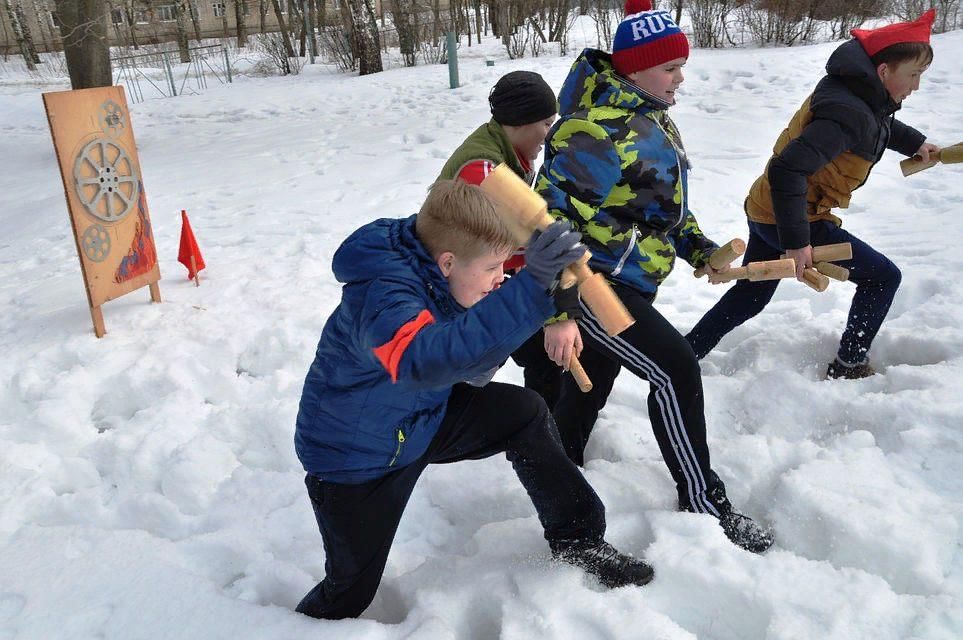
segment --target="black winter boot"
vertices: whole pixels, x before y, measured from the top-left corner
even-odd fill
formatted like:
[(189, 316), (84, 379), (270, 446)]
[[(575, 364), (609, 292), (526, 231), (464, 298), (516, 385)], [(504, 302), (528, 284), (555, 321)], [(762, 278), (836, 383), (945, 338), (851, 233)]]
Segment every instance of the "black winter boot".
[(876, 374), (875, 369), (869, 364), (868, 360), (855, 365), (848, 365), (836, 358), (828, 366), (826, 375), (827, 379), (859, 379), (869, 377)]
[[(735, 511), (726, 495), (724, 484), (720, 481), (708, 491), (706, 495), (719, 512), (719, 523), (728, 539), (739, 547), (754, 553), (763, 553), (774, 543), (773, 532), (770, 527), (764, 527), (746, 516)], [(683, 511), (694, 511), (688, 503), (680, 500), (679, 509)]]
[(651, 566), (633, 556), (621, 553), (611, 545), (603, 540), (593, 542), (581, 541), (553, 541), (551, 545), (554, 559), (574, 565), (597, 577), (602, 585), (609, 588), (615, 588), (628, 585), (645, 585), (653, 579), (654, 571)]

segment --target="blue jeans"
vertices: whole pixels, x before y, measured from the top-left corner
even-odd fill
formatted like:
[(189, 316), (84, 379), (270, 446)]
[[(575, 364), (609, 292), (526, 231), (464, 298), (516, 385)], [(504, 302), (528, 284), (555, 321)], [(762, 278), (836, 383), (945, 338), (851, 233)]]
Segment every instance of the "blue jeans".
[[(835, 263), (850, 270), (850, 279), (856, 287), (846, 326), (842, 336), (837, 356), (843, 363), (854, 364), (863, 362), (880, 327), (888, 312), (901, 280), (901, 272), (888, 258), (843, 229), (828, 221), (810, 222), (811, 246), (848, 242), (852, 244), (853, 259)], [(727, 333), (759, 313), (770, 300), (779, 284), (779, 280), (754, 282), (739, 280), (703, 317), (686, 337), (698, 358), (702, 358), (710, 352)], [(743, 263), (778, 259), (783, 252), (779, 243), (776, 226), (749, 221), (750, 234)]]

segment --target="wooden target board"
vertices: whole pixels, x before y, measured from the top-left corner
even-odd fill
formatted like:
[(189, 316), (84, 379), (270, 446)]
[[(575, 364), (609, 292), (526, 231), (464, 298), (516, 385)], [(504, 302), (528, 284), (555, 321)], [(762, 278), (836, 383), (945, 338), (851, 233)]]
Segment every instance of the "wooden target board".
[(115, 86), (80, 90), (44, 93), (43, 98), (63, 182), (67, 204), (96, 335), (101, 338), (106, 332), (101, 307), (106, 302), (145, 286), (149, 287), (152, 301), (161, 302), (159, 287), (160, 273), (138, 155), (123, 87)]

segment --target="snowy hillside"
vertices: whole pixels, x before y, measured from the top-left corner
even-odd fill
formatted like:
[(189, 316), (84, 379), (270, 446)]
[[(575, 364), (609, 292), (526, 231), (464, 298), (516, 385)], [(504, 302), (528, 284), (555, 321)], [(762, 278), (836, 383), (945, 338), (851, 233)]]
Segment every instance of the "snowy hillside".
[[(108, 336), (95, 340), (40, 92), (63, 87), (0, 83), (0, 490), (0, 639), (165, 638), (674, 639), (947, 639), (963, 637), (963, 322), (961, 230), (963, 169), (943, 166), (904, 180), (892, 152), (886, 155), (844, 216), (846, 227), (891, 257), (903, 269), (903, 285), (871, 353), (882, 374), (862, 381), (821, 381), (844, 324), (853, 285), (835, 283), (822, 295), (789, 281), (762, 315), (734, 332), (703, 363), (710, 451), (736, 506), (775, 527), (777, 545), (761, 557), (730, 545), (713, 519), (675, 512), (675, 492), (647, 422), (644, 386), (623, 372), (589, 444), (586, 474), (607, 505), (610, 542), (653, 563), (657, 579), (646, 587), (605, 591), (575, 568), (553, 564), (527, 496), (503, 457), (432, 468), (421, 478), (401, 525), (377, 599), (361, 621), (321, 622), (292, 613), (297, 602), (323, 575), (324, 554), (291, 440), (301, 386), (323, 323), (340, 296), (329, 266), (334, 249), (350, 231), (372, 218), (412, 214), (449, 153), (487, 116), (487, 92), (499, 76), (513, 69), (535, 69), (558, 90), (574, 56), (506, 61), (493, 43), (462, 52), (461, 89), (449, 91), (445, 66), (398, 69), (360, 79), (313, 67), (297, 78), (246, 79), (193, 96), (133, 104), (132, 115), (161, 264), (163, 305), (149, 305), (146, 289), (104, 306)], [(741, 204), (779, 132), (818, 78), (833, 43), (792, 49), (694, 50), (674, 114), (694, 163), (691, 202), (704, 230), (718, 242), (747, 235)], [(963, 140), (963, 31), (934, 37), (935, 62), (899, 116), (943, 145)], [(656, 306), (685, 333), (722, 294), (681, 264), (661, 292)], [(181, 208), (187, 209), (208, 266), (197, 289), (176, 260)], [(497, 379), (521, 382), (520, 370), (508, 364)], [(500, 55), (495, 67), (484, 66), (484, 53)]]

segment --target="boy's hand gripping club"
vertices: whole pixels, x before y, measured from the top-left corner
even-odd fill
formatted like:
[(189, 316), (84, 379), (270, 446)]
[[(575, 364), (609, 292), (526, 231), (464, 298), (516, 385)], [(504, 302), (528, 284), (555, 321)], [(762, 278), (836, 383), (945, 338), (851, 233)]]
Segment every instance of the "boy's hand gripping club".
[(949, 164), (963, 163), (963, 141), (951, 146), (942, 148), (938, 153), (930, 153), (930, 161), (925, 161), (919, 156), (915, 156), (905, 159), (900, 162), (900, 166), (903, 176), (906, 177), (930, 168), (940, 163)]
[[(717, 270), (729, 264), (745, 253), (746, 247), (746, 242), (738, 238), (734, 238), (727, 243), (723, 245), (711, 254), (708, 260), (708, 266)], [(694, 270), (693, 275), (698, 278), (704, 276), (708, 271), (705, 266)]]
[[(545, 229), (555, 221), (548, 213), (546, 201), (538, 195), (503, 162), (487, 176), (480, 186), (497, 204), (497, 212), (510, 229), (521, 247), (528, 243), (534, 231)], [(567, 267), (562, 273), (561, 286), (565, 289), (577, 284), (581, 296), (610, 336), (617, 335), (636, 322), (601, 274), (594, 274), (586, 264), (591, 256), (587, 249), (581, 258)], [(591, 383), (587, 378), (579, 379), (578, 374), (584, 375), (584, 371), (573, 356), (569, 368), (583, 392), (591, 389)]]

